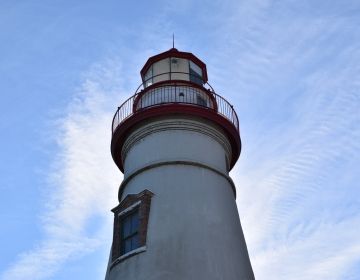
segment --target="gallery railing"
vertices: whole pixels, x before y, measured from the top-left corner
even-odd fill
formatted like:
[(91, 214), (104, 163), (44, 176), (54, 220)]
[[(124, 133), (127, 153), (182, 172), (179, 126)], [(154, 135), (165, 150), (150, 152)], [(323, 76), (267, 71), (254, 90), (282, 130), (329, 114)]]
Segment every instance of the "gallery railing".
[[(158, 106), (162, 106), (178, 104), (200, 107), (207, 110), (211, 110), (215, 114), (219, 114), (233, 124), (238, 131), (239, 129), (239, 124), (237, 115), (231, 104), (221, 96), (215, 93), (211, 86), (206, 83), (202, 83), (186, 80), (184, 76), (184, 79), (179, 79), (179, 75), (188, 75), (188, 77), (191, 77), (189, 73), (177, 72), (172, 72), (170, 76), (169, 73), (165, 73), (149, 78), (153, 80), (156, 77), (166, 74), (170, 77), (177, 73), (177, 78), (171, 80), (167, 79), (159, 80), (155, 83), (144, 87), (149, 83), (146, 81), (140, 85), (135, 94), (129, 98), (120, 106), (118, 108), (114, 116), (112, 126), (112, 133), (114, 133), (117, 127), (127, 119), (133, 115), (144, 111), (144, 110)], [(196, 81), (200, 81), (198, 76)]]

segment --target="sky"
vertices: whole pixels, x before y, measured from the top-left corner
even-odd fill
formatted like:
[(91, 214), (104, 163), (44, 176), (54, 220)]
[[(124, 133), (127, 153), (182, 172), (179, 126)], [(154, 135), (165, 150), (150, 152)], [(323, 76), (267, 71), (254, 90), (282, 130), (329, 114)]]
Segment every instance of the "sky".
[(0, 280), (41, 279), (104, 279), (112, 237), (112, 208), (117, 205), (117, 189), (123, 177), (110, 156), (111, 120), (118, 106), (135, 91), (140, 82), (139, 71), (149, 57), (172, 48), (172, 33), (175, 33), (175, 45), (179, 50), (192, 52), (207, 64), (209, 81), (215, 91), (231, 102), (238, 113), (243, 146), (241, 157), (231, 173), (237, 187), (237, 205), (255, 276), (257, 280), (359, 279), (360, 271), (360, 13), (360, 1), (291, 0), (133, 1), (72, 1), (0, 0), (0, 192)]

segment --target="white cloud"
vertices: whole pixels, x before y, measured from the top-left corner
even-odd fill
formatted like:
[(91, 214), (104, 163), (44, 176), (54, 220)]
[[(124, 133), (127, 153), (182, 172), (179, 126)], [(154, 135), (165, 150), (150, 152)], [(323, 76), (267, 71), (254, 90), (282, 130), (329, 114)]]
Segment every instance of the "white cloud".
[[(203, 20), (213, 16), (211, 26), (217, 26), (208, 36), (213, 40), (207, 45), (209, 56), (208, 62), (209, 79), (217, 91), (235, 105), (239, 115), (243, 142), (242, 156), (232, 174), (238, 187), (238, 206), (255, 274), (258, 280), (285, 279), (344, 279), (344, 275), (355, 278), (349, 271), (360, 260), (360, 240), (357, 232), (360, 225), (358, 171), (360, 146), (359, 43), (353, 39), (357, 33), (352, 24), (344, 17), (317, 15), (311, 10), (305, 11), (303, 7), (265, 1), (230, 1), (220, 7), (217, 12), (205, 10)], [(56, 124), (61, 128), (58, 135), (59, 154), (55, 159), (49, 191), (52, 195), (49, 205), (49, 213), (44, 216), (44, 227), (48, 237), (31, 251), (20, 256), (18, 261), (3, 275), (3, 279), (43, 279), (48, 278), (67, 261), (104, 245), (103, 232), (108, 232), (111, 227), (111, 217), (107, 211), (116, 204), (116, 193), (121, 177), (110, 156), (110, 124), (115, 106), (130, 95), (128, 90), (123, 96), (124, 73), (116, 60), (94, 67), (70, 106), (67, 115)], [(165, 33), (171, 34), (172, 24), (166, 14), (161, 12), (153, 24), (144, 28), (144, 45), (159, 44), (155, 47), (167, 49), (169, 40), (160, 37), (159, 32), (165, 27)], [(89, 220), (93, 215), (100, 215), (103, 222), (101, 229), (89, 236), (86, 228)], [(126, 77), (133, 81), (138, 69), (127, 69)], [(182, 6), (181, 13), (188, 13), (191, 6), (190, 2)], [(173, 17), (177, 12), (175, 4), (167, 8)], [(192, 38), (182, 40), (184, 45), (194, 44)], [(146, 54), (153, 55), (154, 51), (146, 50)], [(197, 54), (196, 47), (190, 51)]]
[[(94, 66), (87, 74), (84, 82), (71, 103), (64, 118), (54, 122), (53, 127), (58, 146), (58, 152), (54, 158), (46, 199), (48, 199), (47, 212), (43, 217), (43, 227), (47, 237), (30, 251), (20, 255), (18, 261), (2, 274), (2, 279), (48, 279), (67, 261), (78, 258), (99, 248), (99, 246), (109, 245), (109, 234), (111, 230), (111, 214), (109, 210), (117, 204), (117, 189), (122, 177), (112, 160), (110, 153), (111, 127), (112, 116), (123, 91), (122, 86), (120, 62), (116, 60)], [(95, 216), (100, 216), (101, 220), (92, 234), (86, 231), (90, 219)]]
[[(238, 205), (254, 271), (257, 279), (342, 279), (360, 259), (360, 240), (357, 231), (360, 225), (359, 204), (359, 175), (355, 167), (360, 165), (357, 155), (360, 151), (360, 117), (359, 78), (360, 70), (357, 62), (360, 58), (358, 42), (351, 40), (356, 30), (345, 18), (315, 18), (307, 14), (300, 14), (293, 18), (287, 14), (282, 5), (275, 5), (278, 11), (267, 9), (247, 23), (254, 28), (247, 29), (239, 36), (234, 36), (223, 55), (224, 61), (217, 59), (215, 63), (234, 62), (225, 74), (220, 72), (217, 78), (223, 92), (236, 93), (228, 99), (234, 98), (240, 118), (240, 127), (244, 144), (241, 158), (233, 173), (238, 186)], [(237, 24), (235, 15), (228, 28), (234, 29)], [(233, 72), (236, 76), (227, 85), (227, 79)], [(275, 21), (268, 17), (275, 14), (280, 17)], [(218, 69), (227, 69), (225, 64)], [(230, 60), (231, 55), (238, 58)]]

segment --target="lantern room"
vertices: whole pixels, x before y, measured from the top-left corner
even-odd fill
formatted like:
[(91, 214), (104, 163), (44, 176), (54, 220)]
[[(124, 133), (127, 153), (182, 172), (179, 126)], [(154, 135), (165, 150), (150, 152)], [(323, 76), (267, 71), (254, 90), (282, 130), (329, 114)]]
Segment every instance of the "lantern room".
[(239, 125), (237, 115), (231, 104), (215, 92), (208, 82), (206, 65), (201, 60), (191, 53), (179, 51), (174, 48), (149, 58), (141, 70), (141, 83), (133, 95), (120, 106), (114, 116), (112, 128), (113, 135), (111, 148), (114, 159), (118, 166), (123, 171), (123, 165), (122, 150), (126, 136), (135, 124), (139, 124), (150, 119), (160, 117), (182, 116), (206, 119), (220, 126), (227, 134), (232, 147), (232, 157), (229, 166), (230, 170), (240, 155), (241, 145), (241, 141), (239, 135)]
[(108, 267), (105, 279), (110, 280), (136, 279), (140, 280), (155, 279), (159, 280), (200, 279), (255, 280), (252, 270), (236, 206), (236, 187), (229, 174), (241, 153), (241, 142), (239, 130), (239, 122), (235, 109), (227, 100), (215, 92), (208, 82), (206, 65), (193, 54), (172, 49), (149, 58), (142, 69), (140, 85), (133, 94), (118, 107), (112, 122), (111, 153), (115, 163), (124, 174), (124, 178), (119, 188), (118, 195), (119, 204), (113, 209), (114, 217), (113, 238)]
[(187, 81), (203, 86), (207, 81), (207, 73), (205, 64), (191, 53), (184, 52), (180, 52), (175, 48), (170, 49), (170, 50), (149, 58), (140, 73), (141, 73), (142, 80), (145, 88), (159, 82), (170, 81), (168, 80)]
[(181, 52), (174, 48), (170, 50), (149, 58), (141, 71), (142, 85), (134, 103), (133, 111), (136, 111), (161, 104), (177, 103), (188, 104), (192, 104), (209, 108), (216, 109), (217, 107), (216, 101), (211, 91), (205, 88), (207, 81), (207, 76), (206, 65), (199, 59), (191, 53)]

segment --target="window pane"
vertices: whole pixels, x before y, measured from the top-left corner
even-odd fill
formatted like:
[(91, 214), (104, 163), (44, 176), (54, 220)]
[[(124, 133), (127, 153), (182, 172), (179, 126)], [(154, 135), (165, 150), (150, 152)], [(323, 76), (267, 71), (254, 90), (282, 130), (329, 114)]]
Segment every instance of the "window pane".
[(189, 67), (189, 61), (185, 59), (173, 57), (172, 59), (171, 57), (171, 80), (184, 80), (189, 81), (189, 73), (188, 75)]
[(202, 71), (200, 67), (192, 62), (191, 60), (190, 62), (190, 70), (189, 68), (190, 76), (190, 81), (191, 81), (197, 84), (202, 85), (203, 83), (202, 75)]
[(138, 231), (139, 224), (138, 211), (137, 211), (132, 215), (131, 220), (132, 222), (131, 233), (134, 233)]
[(164, 59), (159, 61), (153, 64), (153, 83), (155, 83), (166, 80), (169, 80), (170, 64), (170, 58), (166, 58)]
[(122, 225), (122, 229), (123, 235), (122, 233), (123, 238), (124, 238), (128, 237), (131, 233), (131, 217), (129, 216), (125, 218), (124, 219)]
[(121, 254), (125, 254), (139, 247), (139, 240), (138, 236), (139, 224), (139, 209), (137, 208), (121, 219), (121, 230), (122, 228), (121, 237)]
[(147, 72), (144, 77), (145, 87), (146, 87), (152, 84), (153, 82), (153, 78), (152, 80), (153, 74), (153, 69), (151, 65), (149, 69)]
[(200, 67), (191, 61), (190, 62), (190, 70), (194, 72), (199, 76), (201, 77), (202, 75), (202, 71)]
[(137, 234), (133, 236), (132, 239), (132, 250), (133, 250), (139, 247), (139, 245), (138, 234)]
[(124, 249), (123, 254), (124, 254), (131, 251), (132, 249), (131, 242), (132, 244), (131, 239), (131, 238), (127, 239), (126, 239), (124, 243)]

